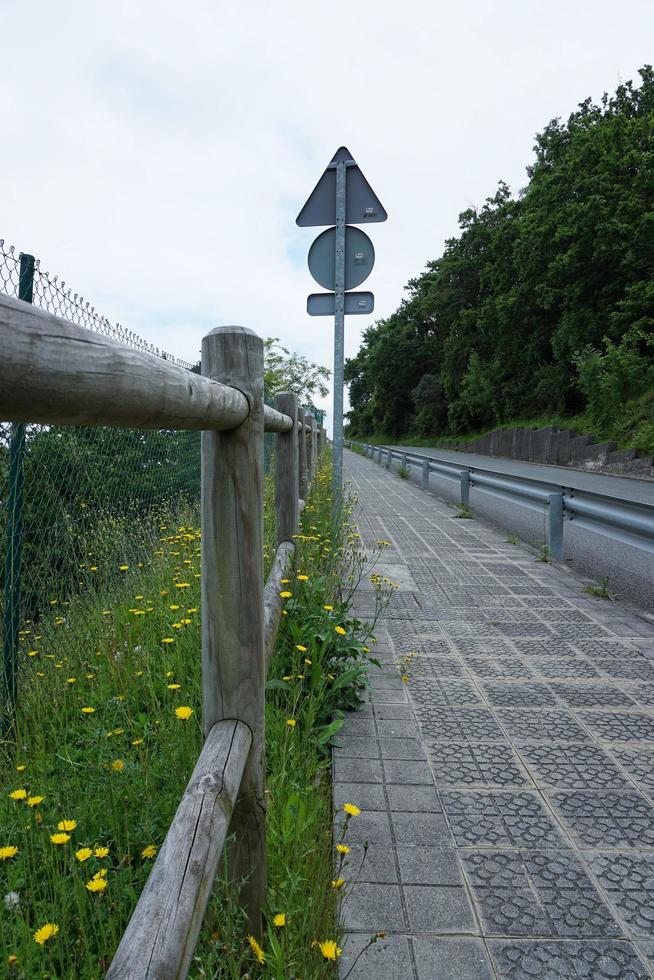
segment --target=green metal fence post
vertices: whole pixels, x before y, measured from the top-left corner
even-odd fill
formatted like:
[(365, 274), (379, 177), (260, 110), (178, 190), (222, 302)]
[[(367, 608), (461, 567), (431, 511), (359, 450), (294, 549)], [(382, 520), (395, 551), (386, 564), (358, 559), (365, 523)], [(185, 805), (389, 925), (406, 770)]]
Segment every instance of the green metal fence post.
[[(10, 729), (14, 720), (18, 678), (18, 646), (20, 622), (21, 590), (20, 586), (23, 534), (23, 498), (26, 425), (22, 423), (14, 423), (11, 427), (9, 455), (9, 481), (7, 499), (7, 520), (5, 534), (6, 542), (3, 625), (4, 629), (3, 660), (3, 731)], [(22, 254), (20, 260), (18, 299), (32, 303), (35, 262), (34, 256)]]

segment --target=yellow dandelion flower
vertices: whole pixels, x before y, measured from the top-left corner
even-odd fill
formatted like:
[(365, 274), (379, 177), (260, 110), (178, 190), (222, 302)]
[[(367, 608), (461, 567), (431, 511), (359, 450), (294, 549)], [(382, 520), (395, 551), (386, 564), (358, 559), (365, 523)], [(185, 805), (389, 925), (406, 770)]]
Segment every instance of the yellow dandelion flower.
[(129, 565), (124, 564), (126, 565), (121, 565), (119, 566), (119, 570), (124, 571), (128, 570), (129, 566)]
[(281, 584), (288, 584), (290, 583), (290, 579), (286, 578), (284, 578), (280, 580)]
[(50, 835), (50, 839), (53, 844), (58, 845), (62, 845), (66, 843), (70, 840), (70, 834), (64, 833), (57, 833)]
[(339, 891), (345, 883), (345, 879), (341, 877), (333, 879), (331, 883), (331, 887)]
[(265, 954), (263, 950), (257, 941), (253, 936), (249, 935), (247, 938), (251, 949), (259, 963), (265, 963)]
[(286, 925), (286, 913), (277, 913), (273, 918), (273, 924), (277, 927), (282, 927)]
[(143, 739), (142, 738), (138, 738), (133, 740), (132, 740), (131, 744), (133, 745), (131, 746), (139, 746), (143, 743)]
[(285, 599), (288, 598), (292, 597), (292, 592), (288, 591), (283, 591), (279, 593), (280, 597)]
[(170, 637), (167, 637), (162, 639), (162, 643), (167, 644), (173, 643), (175, 642), (174, 638)]
[(308, 581), (310, 576), (302, 574), (298, 574), (300, 575), (297, 575), (297, 580), (300, 581)]
[(93, 875), (93, 879), (102, 879), (107, 877), (108, 872), (106, 868), (101, 868), (100, 870)]
[(186, 720), (190, 718), (193, 713), (193, 709), (188, 706), (181, 706), (175, 709), (175, 714), (178, 719), (182, 720)]
[(8, 794), (11, 799), (18, 801), (26, 799), (28, 795), (26, 789), (17, 789)]
[(40, 945), (42, 945), (47, 941), (56, 936), (59, 932), (59, 925), (52, 923), (47, 923), (39, 928), (33, 935), (34, 941)]
[(20, 764), (16, 766), (16, 771), (20, 772), (25, 771), (26, 767), (27, 768), (26, 764)]
[(328, 960), (334, 961), (341, 955), (342, 950), (334, 940), (327, 940), (317, 944), (324, 958)]
[(350, 853), (351, 849), (348, 845), (342, 844), (337, 844), (336, 846), (336, 850), (340, 853), (345, 855), (349, 853)]
[(297, 723), (295, 719), (287, 719), (286, 724), (288, 726), (292, 728), (294, 728), (295, 727)]
[(101, 859), (106, 858), (109, 854), (109, 848), (105, 846), (100, 846), (94, 848), (93, 852), (95, 857)]
[(360, 808), (355, 805), (351, 803), (343, 803), (343, 809), (347, 815), (352, 816), (358, 816), (361, 812)]
[(178, 690), (182, 687), (179, 683), (172, 683), (167, 685), (168, 689), (173, 691)]
[(93, 893), (98, 893), (103, 891), (107, 886), (107, 882), (104, 878), (95, 876), (86, 883), (86, 889)]
[(327, 604), (326, 603), (323, 607), (323, 609), (330, 612), (334, 609), (333, 605)]
[(116, 772), (122, 772), (124, 768), (125, 764), (122, 759), (115, 759), (111, 765), (111, 769)]
[(406, 684), (409, 682), (410, 678), (411, 677), (407, 674), (402, 674), (401, 677), (402, 682)]
[(86, 706), (88, 707), (84, 707), (81, 709), (82, 713), (89, 715), (95, 712), (95, 708)]
[(296, 644), (296, 649), (302, 653), (306, 653), (308, 650), (308, 648), (300, 644)]
[(155, 857), (157, 852), (156, 845), (150, 844), (143, 849), (141, 853), (141, 858), (146, 859), (150, 859)]
[(28, 806), (33, 807), (37, 806), (46, 798), (42, 795), (29, 796), (26, 802)]
[(57, 823), (57, 829), (65, 832), (70, 832), (76, 829), (77, 825), (77, 820), (63, 820)]
[(75, 852), (75, 858), (81, 863), (89, 859), (93, 854), (93, 850), (88, 847), (84, 847), (79, 849)]
[(0, 860), (2, 861), (10, 859), (16, 856), (18, 852), (18, 846), (8, 845), (0, 847)]
[(182, 589), (190, 587), (190, 583), (181, 582), (179, 583), (175, 583), (175, 587), (179, 589)]
[(343, 636), (346, 635), (346, 631), (343, 627), (339, 626), (335, 626), (335, 632), (339, 635)]

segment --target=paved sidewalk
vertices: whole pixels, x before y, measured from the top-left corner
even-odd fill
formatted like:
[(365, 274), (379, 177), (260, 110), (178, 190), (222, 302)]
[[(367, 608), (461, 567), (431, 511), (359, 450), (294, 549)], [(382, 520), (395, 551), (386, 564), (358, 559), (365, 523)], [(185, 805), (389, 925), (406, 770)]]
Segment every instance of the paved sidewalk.
[[(654, 627), (619, 604), (590, 598), (572, 576), (543, 562), (476, 520), (456, 520), (453, 509), (363, 457), (346, 453), (347, 473), (360, 497), (358, 527), (366, 546), (382, 539), (392, 542), (377, 570), (400, 585), (377, 632), (384, 670), (374, 674), (369, 704), (348, 718), (334, 753), (334, 802), (356, 802), (363, 814), (351, 820), (349, 864), (342, 875), (354, 878), (367, 840), (369, 846), (360, 877), (342, 906), (343, 921), (349, 934), (340, 963), (343, 977), (372, 933), (387, 933), (359, 959), (350, 980), (464, 980), (569, 978), (634, 980), (654, 975)], [(362, 588), (357, 601), (362, 617), (373, 611), (372, 588)]]

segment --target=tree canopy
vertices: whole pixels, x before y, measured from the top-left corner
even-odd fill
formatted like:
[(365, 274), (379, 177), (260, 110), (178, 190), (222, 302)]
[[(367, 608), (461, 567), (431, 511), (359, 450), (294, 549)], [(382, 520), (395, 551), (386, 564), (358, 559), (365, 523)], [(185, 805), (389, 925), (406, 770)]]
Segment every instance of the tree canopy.
[(459, 215), (460, 234), (446, 242), (442, 256), (428, 263), (425, 271), (407, 284), (408, 296), (394, 313), (366, 330), (359, 353), (345, 364), (351, 404), (350, 427), (354, 434), (455, 434), (546, 413), (573, 414), (638, 395), (654, 385), (654, 78), (651, 65), (640, 69), (641, 86), (628, 82), (596, 104), (587, 98), (565, 123), (554, 118), (536, 138), (534, 162), (527, 168), (528, 185), (515, 197), (503, 181), (480, 208), (469, 208)]

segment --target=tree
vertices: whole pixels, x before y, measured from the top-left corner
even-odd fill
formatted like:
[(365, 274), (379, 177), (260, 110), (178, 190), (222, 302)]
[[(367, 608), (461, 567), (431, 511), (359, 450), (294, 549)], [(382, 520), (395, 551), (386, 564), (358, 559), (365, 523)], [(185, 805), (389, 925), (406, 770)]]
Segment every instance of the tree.
[(281, 391), (296, 392), (300, 403), (315, 409), (314, 397), (326, 397), (328, 390), (327, 383), (332, 373), (326, 368), (308, 360), (304, 355), (290, 351), (279, 343), (279, 338), (266, 338), (264, 342), (264, 385), (267, 397)]

